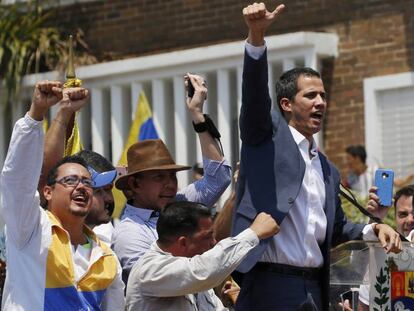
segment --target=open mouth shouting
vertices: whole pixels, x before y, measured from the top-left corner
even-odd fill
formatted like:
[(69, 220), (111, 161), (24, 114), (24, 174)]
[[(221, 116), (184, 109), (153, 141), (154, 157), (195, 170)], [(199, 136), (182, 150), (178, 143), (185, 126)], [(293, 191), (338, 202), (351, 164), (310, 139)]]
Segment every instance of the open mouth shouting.
[(319, 123), (323, 122), (322, 121), (324, 116), (324, 112), (320, 111), (315, 111), (317, 112), (311, 113), (310, 117), (312, 117), (310, 118), (318, 122)]
[(78, 191), (73, 193), (72, 198), (71, 196), (72, 201), (76, 203), (76, 205), (83, 207), (85, 207), (88, 205), (90, 196), (89, 195), (86, 191), (80, 190)]

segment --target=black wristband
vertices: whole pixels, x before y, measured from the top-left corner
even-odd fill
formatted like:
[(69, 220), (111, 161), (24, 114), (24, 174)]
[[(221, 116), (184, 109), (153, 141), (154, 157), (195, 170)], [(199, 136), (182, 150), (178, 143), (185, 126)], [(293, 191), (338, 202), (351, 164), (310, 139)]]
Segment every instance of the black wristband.
[(205, 120), (204, 122), (196, 124), (193, 121), (193, 126), (195, 131), (198, 133), (204, 132), (207, 131), (212, 135), (212, 137), (219, 139), (221, 136), (219, 132), (211, 119), (208, 114), (204, 114)]
[(204, 132), (208, 130), (206, 121), (208, 120), (206, 118), (205, 121), (200, 123), (195, 124), (193, 120), (192, 124), (193, 122), (193, 127), (195, 131), (195, 132), (199, 133)]

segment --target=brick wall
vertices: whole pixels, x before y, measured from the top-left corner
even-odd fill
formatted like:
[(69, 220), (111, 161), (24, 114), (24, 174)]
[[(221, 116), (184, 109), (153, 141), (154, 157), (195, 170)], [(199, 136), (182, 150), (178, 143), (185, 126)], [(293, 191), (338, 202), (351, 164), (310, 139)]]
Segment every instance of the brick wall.
[[(344, 150), (348, 144), (364, 143), (363, 78), (414, 70), (414, 18), (414, 0), (286, 0), (287, 11), (268, 33), (275, 34), (305, 30), (337, 33), (339, 37), (339, 57), (324, 61), (323, 76), (330, 100), (324, 134), (325, 150), (329, 157), (344, 171), (345, 163)], [(98, 1), (69, 7), (62, 11), (59, 20), (73, 27), (80, 26), (86, 33), (87, 41), (94, 52), (101, 60), (134, 56), (244, 39), (246, 35), (246, 30), (241, 13), (242, 7), (249, 2), (233, 0), (150, 0), (130, 1), (112, 0), (110, 1)], [(274, 9), (274, 1), (266, 1)]]

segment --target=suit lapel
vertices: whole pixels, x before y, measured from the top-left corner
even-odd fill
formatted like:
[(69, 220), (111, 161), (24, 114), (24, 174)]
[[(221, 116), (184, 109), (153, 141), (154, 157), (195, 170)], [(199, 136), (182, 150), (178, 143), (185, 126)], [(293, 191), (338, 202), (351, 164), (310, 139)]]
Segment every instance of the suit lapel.
[(329, 237), (330, 237), (333, 230), (336, 204), (335, 203), (335, 195), (337, 195), (335, 191), (335, 187), (332, 174), (330, 165), (325, 155), (320, 152), (318, 152), (320, 158), (323, 174), (325, 186), (325, 202), (324, 207), (325, 213), (327, 220), (327, 226), (326, 239), (329, 239), (327, 245), (330, 245), (330, 241)]
[(329, 164), (325, 156), (325, 155), (320, 152), (318, 152), (319, 158), (320, 158), (323, 175), (325, 187), (325, 195), (326, 197), (324, 207), (326, 213), (327, 203), (332, 201), (332, 197), (331, 187), (332, 185), (332, 178)]

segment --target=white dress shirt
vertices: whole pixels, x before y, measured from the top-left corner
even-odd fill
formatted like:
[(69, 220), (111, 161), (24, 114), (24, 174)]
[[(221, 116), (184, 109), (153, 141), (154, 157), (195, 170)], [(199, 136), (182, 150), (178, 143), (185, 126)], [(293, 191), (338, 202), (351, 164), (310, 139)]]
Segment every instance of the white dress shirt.
[(280, 232), (273, 237), (264, 253), (261, 261), (278, 263), (304, 267), (319, 267), (323, 265), (323, 257), (319, 245), (325, 240), (327, 221), (324, 210), (325, 198), (325, 187), (321, 163), (318, 153), (316, 143), (312, 139), (312, 145), (309, 152), (309, 141), (293, 127), (289, 126), (291, 132), (305, 163), (305, 172), (302, 184), (297, 198), (280, 226)]

